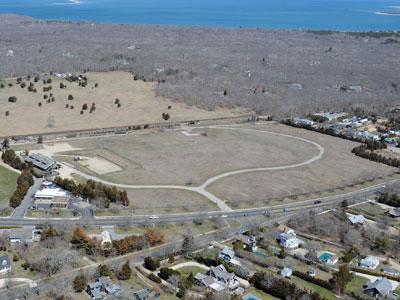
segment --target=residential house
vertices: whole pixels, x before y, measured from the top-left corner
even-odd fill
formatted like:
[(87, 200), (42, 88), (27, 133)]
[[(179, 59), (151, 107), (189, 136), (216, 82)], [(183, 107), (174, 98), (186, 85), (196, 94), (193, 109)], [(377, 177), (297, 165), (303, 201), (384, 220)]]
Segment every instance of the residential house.
[(103, 231), (101, 234), (101, 248), (104, 249), (112, 247), (112, 242), (111, 235), (109, 231)]
[(276, 229), (276, 236), (278, 236), (283, 233), (290, 234), (294, 236), (296, 236), (296, 235), (295, 231), (291, 228), (287, 226), (284, 224), (280, 224)]
[(233, 258), (234, 260), (235, 255), (234, 250), (232, 248), (225, 246), (221, 252), (219, 254), (219, 258), (223, 259), (226, 262), (230, 262)]
[(248, 236), (246, 235), (241, 234), (237, 236), (236, 235), (236, 240), (242, 242), (245, 248), (251, 249), (253, 252), (257, 251), (258, 247), (257, 246), (256, 238), (255, 237), (251, 235), (252, 236)]
[(277, 239), (282, 247), (289, 249), (294, 249), (299, 247), (299, 245), (303, 243), (302, 240), (299, 239), (294, 235), (286, 233), (280, 233)]
[(365, 258), (360, 260), (360, 267), (372, 270), (376, 269), (380, 262), (378, 257), (372, 256), (368, 256)]
[(390, 209), (392, 210), (388, 211), (389, 216), (391, 216), (393, 218), (399, 218), (400, 216), (400, 208), (393, 208), (395, 209)]
[(363, 225), (365, 221), (365, 217), (364, 216), (360, 214), (361, 215), (349, 215), (348, 218), (349, 222), (353, 225)]
[(293, 120), (294, 124), (299, 125), (307, 125), (311, 126), (314, 125), (314, 121), (308, 119), (300, 118), (294, 118)]
[(144, 290), (140, 290), (133, 293), (134, 297), (135, 300), (148, 300), (150, 295), (151, 291), (150, 289), (142, 289)]
[(290, 278), (292, 274), (292, 269), (287, 267), (284, 267), (281, 272), (282, 277), (286, 278)]
[(367, 287), (365, 288), (364, 292), (368, 295), (377, 299), (393, 299), (393, 300), (397, 299), (397, 297), (393, 295), (393, 286), (391, 282), (386, 278), (378, 278), (373, 282), (369, 283)]
[(227, 289), (229, 290), (233, 290), (239, 287), (239, 281), (234, 273), (229, 273), (222, 264), (215, 267), (211, 267), (206, 274), (197, 273), (195, 277), (195, 281), (197, 286), (204, 287), (217, 292), (220, 292)]
[(28, 243), (40, 241), (42, 231), (39, 229), (37, 229), (33, 226), (23, 226), (25, 227), (18, 228), (14, 228), (11, 230), (9, 230), (9, 239), (10, 243)]
[(9, 272), (10, 270), (11, 272), (11, 261), (8, 256), (4, 255), (5, 256), (0, 256), (0, 274), (4, 274)]
[(101, 283), (96, 281), (97, 282), (89, 283), (87, 286), (86, 291), (89, 296), (94, 300), (102, 300), (107, 295), (103, 289)]
[(393, 276), (398, 276), (400, 275), (400, 271), (394, 268), (390, 267), (384, 267), (382, 270), (382, 272), (386, 273)]
[(96, 279), (96, 281), (88, 284), (86, 290), (86, 291), (90, 297), (94, 300), (99, 300), (104, 299), (107, 295), (116, 296), (118, 295), (121, 289), (122, 288), (118, 285), (113, 283), (109, 277), (107, 277), (103, 276)]

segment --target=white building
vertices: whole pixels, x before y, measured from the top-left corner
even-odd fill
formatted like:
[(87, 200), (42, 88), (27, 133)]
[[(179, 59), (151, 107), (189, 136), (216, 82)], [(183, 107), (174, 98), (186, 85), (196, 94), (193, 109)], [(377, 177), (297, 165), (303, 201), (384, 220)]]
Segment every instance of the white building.
[(301, 243), (302, 245), (302, 241), (295, 236), (295, 235), (284, 233), (280, 234), (279, 233), (278, 240), (280, 245), (285, 248), (289, 249), (293, 249), (298, 248)]
[(368, 269), (373, 270), (377, 268), (380, 262), (378, 257), (372, 256), (368, 256), (365, 258), (360, 260), (360, 267)]
[(112, 241), (110, 233), (107, 231), (103, 231), (101, 234), (102, 241), (101, 242), (101, 247), (104, 249), (110, 247), (111, 247), (112, 243)]
[(46, 209), (55, 207), (62, 208), (66, 208), (68, 205), (68, 197), (67, 192), (59, 188), (44, 188), (42, 189), (37, 191), (34, 196), (35, 201), (34, 206), (35, 208), (42, 209)]

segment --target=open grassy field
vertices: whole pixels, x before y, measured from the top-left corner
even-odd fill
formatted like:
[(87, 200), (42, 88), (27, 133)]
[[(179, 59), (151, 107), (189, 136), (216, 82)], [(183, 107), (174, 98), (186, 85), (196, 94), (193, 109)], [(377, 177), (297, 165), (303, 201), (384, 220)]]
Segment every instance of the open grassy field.
[(188, 212), (211, 211), (213, 210), (218, 211), (218, 207), (213, 203), (201, 195), (189, 191), (179, 190), (141, 190), (127, 189), (129, 200), (130, 198), (130, 206), (134, 208), (135, 214), (150, 214), (171, 213)]
[[(107, 137), (95, 139), (75, 140), (68, 142), (72, 147), (84, 150), (67, 152), (56, 158), (74, 165), (79, 170), (94, 174), (93, 169), (73, 160), (74, 156), (93, 157), (100, 157), (120, 167), (123, 171), (99, 175), (103, 179), (113, 182), (131, 184), (173, 184), (184, 185), (189, 184), (198, 185), (213, 176), (229, 171), (246, 168), (269, 167), (299, 163), (319, 153), (315, 146), (305, 142), (259, 131), (253, 131), (207, 128), (207, 136), (187, 136), (180, 131), (150, 132), (120, 136)], [(201, 133), (205, 130), (199, 129), (192, 131)]]
[[(46, 76), (42, 75), (41, 79), (52, 78), (52, 84), (43, 84), (42, 80), (34, 84), (32, 77), (29, 81), (25, 78), (26, 87), (22, 88), (16, 83), (16, 79), (0, 80), (4, 87), (0, 89), (0, 136), (9, 136), (14, 135), (97, 128), (150, 123), (163, 121), (161, 113), (169, 113), (171, 120), (199, 119), (234, 115), (240, 110), (217, 109), (213, 111), (204, 110), (168, 99), (155, 96), (155, 83), (139, 81), (134, 81), (132, 74), (125, 72), (106, 72), (102, 73), (87, 73), (88, 83), (86, 87), (80, 87), (77, 82), (69, 82), (63, 79), (52, 76)], [(32, 81), (38, 92), (29, 92), (27, 88)], [(8, 103), (8, 98), (12, 96), (17, 97), (17, 103)], [(88, 108), (83, 115), (80, 114), (83, 104), (87, 104)], [(52, 86), (52, 90), (48, 92), (43, 92), (43, 86)], [(44, 97), (45, 93), (49, 99), (54, 97), (56, 101), (48, 103)], [(97, 109), (92, 113), (88, 112), (94, 102)], [(59, 88), (61, 81), (68, 86), (63, 89)], [(121, 108), (114, 103), (116, 98), (120, 100)], [(54, 122), (48, 122), (50, 117), (54, 117)], [(70, 93), (74, 100), (67, 100)], [(9, 116), (5, 117), (6, 111), (9, 111)], [(69, 109), (72, 105), (75, 109)], [(94, 87), (97, 82), (98, 87)]]
[(0, 209), (5, 208), (9, 206), (9, 199), (12, 194), (15, 190), (16, 189), (18, 174), (10, 170), (9, 170), (2, 166), (0, 166)]
[[(254, 207), (304, 199), (321, 197), (367, 187), (383, 180), (396, 178), (397, 169), (357, 157), (351, 153), (351, 149), (358, 144), (326, 135), (273, 123), (261, 123), (254, 125), (233, 125), (228, 128), (193, 128), (188, 136), (186, 129), (137, 132), (133, 134), (70, 140), (41, 146), (40, 151), (72, 166), (72, 174), (81, 179), (82, 172), (113, 183), (132, 185), (168, 185), (195, 186), (203, 184), (208, 178), (232, 171), (256, 168), (279, 168), (275, 169), (231, 175), (212, 182), (205, 188), (235, 208)], [(212, 210), (216, 206), (198, 194), (188, 191), (160, 189), (128, 189), (132, 205), (126, 214), (137, 213), (150, 214)], [(80, 161), (73, 160), (77, 156), (81, 157)], [(116, 210), (113, 214), (125, 213)], [(61, 172), (68, 171), (64, 167)]]
[[(207, 188), (218, 196), (228, 200), (229, 204), (234, 208), (268, 204), (273, 199), (281, 199), (315, 193), (312, 197), (323, 196), (323, 192), (329, 193), (339, 188), (343, 190), (356, 184), (371, 181), (375, 178), (396, 173), (397, 169), (357, 157), (351, 153), (351, 149), (355, 147), (356, 143), (305, 130), (293, 128), (278, 124), (256, 125), (261, 130), (269, 130), (293, 135), (305, 138), (315, 142), (324, 147), (325, 152), (321, 159), (308, 165), (290, 169), (266, 172), (250, 173), (225, 178), (217, 181)], [(299, 156), (305, 156), (307, 149), (292, 146)]]

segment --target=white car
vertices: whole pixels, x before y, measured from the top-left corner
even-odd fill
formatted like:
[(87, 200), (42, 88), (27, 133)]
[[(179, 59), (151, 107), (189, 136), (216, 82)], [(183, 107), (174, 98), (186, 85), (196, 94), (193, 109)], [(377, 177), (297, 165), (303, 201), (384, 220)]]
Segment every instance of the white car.
[(148, 218), (151, 219), (159, 219), (159, 216), (155, 215), (152, 215)]
[(227, 215), (221, 215), (222, 218), (227, 218)]

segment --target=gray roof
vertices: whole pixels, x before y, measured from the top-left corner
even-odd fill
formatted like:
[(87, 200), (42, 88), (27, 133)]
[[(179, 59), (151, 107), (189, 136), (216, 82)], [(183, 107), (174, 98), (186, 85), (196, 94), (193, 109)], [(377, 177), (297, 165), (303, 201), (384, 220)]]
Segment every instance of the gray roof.
[(365, 219), (363, 215), (352, 215), (348, 217), (348, 218), (352, 224), (363, 224), (365, 221)]
[(376, 292), (382, 296), (390, 296), (393, 289), (393, 287), (390, 281), (386, 278), (380, 278), (369, 284), (368, 285), (366, 289), (367, 290), (376, 290)]
[(384, 267), (383, 270), (383, 272), (392, 274), (396, 274), (396, 275), (400, 273), (400, 271), (394, 268), (390, 267)]
[(400, 217), (400, 208), (393, 208), (395, 209), (391, 209), (389, 212), (390, 215), (394, 217)]
[(222, 264), (215, 267), (211, 267), (210, 270), (210, 274), (214, 274), (214, 276), (218, 279), (222, 279), (226, 282), (235, 276), (234, 273), (229, 273)]
[(8, 256), (4, 255), (5, 256), (0, 256), (0, 270), (5, 270), (10, 269), (11, 265), (11, 262)]
[(88, 283), (88, 288), (91, 290), (97, 289), (103, 286), (102, 285), (100, 282), (96, 281), (97, 282)]
[(145, 289), (144, 289), (142, 290), (141, 290), (134, 292), (134, 297), (135, 295), (136, 299), (138, 299), (143, 300), (141, 299), (146, 299), (148, 298), (150, 293), (149, 290)]
[(103, 299), (106, 295), (107, 294), (103, 292), (99, 289), (101, 288), (96, 288), (92, 290), (91, 289), (92, 298), (95, 299)]
[(33, 232), (35, 229), (35, 227), (34, 226), (31, 226), (27, 227), (17, 228), (10, 230), (9, 238), (12, 239), (20, 239), (24, 241), (29, 240), (31, 240), (33, 236)]
[(40, 169), (45, 171), (49, 169), (55, 165), (56, 163), (57, 162), (48, 157), (41, 154), (35, 153), (33, 153), (28, 156), (25, 156), (24, 158), (25, 162), (29, 163), (30, 162), (36, 167)]
[(232, 258), (236, 255), (235, 254), (233, 249), (228, 247), (224, 247), (224, 248), (220, 253), (220, 255), (227, 256), (231, 258)]

